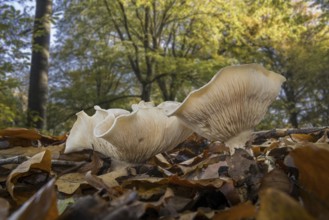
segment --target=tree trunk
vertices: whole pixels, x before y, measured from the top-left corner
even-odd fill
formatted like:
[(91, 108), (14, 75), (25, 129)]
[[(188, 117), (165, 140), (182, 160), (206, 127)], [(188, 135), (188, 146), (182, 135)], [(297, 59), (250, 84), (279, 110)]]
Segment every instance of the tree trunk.
[(35, 127), (41, 129), (45, 128), (46, 122), (46, 108), (48, 93), (48, 62), (49, 56), (50, 34), (50, 27), (51, 25), (50, 18), (52, 11), (52, 0), (36, 0), (36, 7), (34, 25), (33, 31), (32, 50), (31, 66), (30, 73), (30, 78), (28, 96), (28, 106), (27, 125), (30, 127)]
[(290, 79), (292, 82), (292, 74), (288, 72), (289, 73), (286, 73), (287, 82), (282, 86), (284, 92), (285, 92), (287, 105), (286, 108), (288, 112), (289, 116), (289, 122), (294, 128), (298, 128), (299, 124), (298, 119), (298, 111), (296, 106), (297, 100), (296, 93), (294, 87), (294, 85), (288, 81)]
[(163, 100), (166, 101), (170, 100), (166, 85), (166, 84), (163, 78), (158, 78), (157, 81), (157, 83), (160, 89), (162, 96)]
[(142, 90), (141, 99), (145, 101), (145, 102), (149, 102), (150, 101), (151, 91), (151, 84), (147, 83), (142, 83)]

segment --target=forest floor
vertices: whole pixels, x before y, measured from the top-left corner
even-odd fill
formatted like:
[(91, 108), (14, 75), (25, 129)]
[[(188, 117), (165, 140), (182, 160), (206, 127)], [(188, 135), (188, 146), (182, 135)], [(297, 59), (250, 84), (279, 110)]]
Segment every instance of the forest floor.
[[(276, 130), (255, 133), (253, 140), (247, 143), (249, 150), (238, 150), (231, 156), (228, 149), (222, 143), (212, 142), (194, 134), (170, 152), (156, 155), (144, 164), (132, 165), (115, 169), (111, 168), (111, 159), (92, 151), (86, 151), (68, 154), (63, 154), (66, 137), (50, 137), (33, 130), (17, 128), (0, 130), (0, 219), (77, 219), (81, 220), (106, 219), (177, 219), (181, 220), (196, 219), (290, 219), (329, 219), (329, 141), (327, 128), (290, 130)], [(252, 152), (252, 156), (247, 152)]]

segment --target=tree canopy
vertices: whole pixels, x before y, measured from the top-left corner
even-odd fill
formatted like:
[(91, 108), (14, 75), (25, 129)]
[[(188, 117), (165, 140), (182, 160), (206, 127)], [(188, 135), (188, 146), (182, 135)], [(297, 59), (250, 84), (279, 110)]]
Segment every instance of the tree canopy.
[[(164, 100), (182, 101), (189, 92), (205, 84), (220, 68), (228, 65), (248, 63), (259, 63), (271, 70), (284, 75), (287, 79), (279, 98), (273, 105), (260, 128), (279, 127), (319, 126), (328, 125), (329, 105), (328, 49), (329, 45), (328, 22), (328, 5), (322, 1), (292, 1), (270, 0), (248, 1), (237, 0), (233, 1), (161, 0), (100, 0), (81, 1), (55, 0), (54, 4), (53, 23), (54, 29), (57, 33), (50, 46), (49, 93), (47, 121), (47, 129), (59, 131), (71, 125), (70, 119), (77, 111), (91, 109), (95, 105), (100, 105), (104, 108), (117, 107), (127, 108), (132, 103), (141, 99), (158, 103)], [(32, 28), (33, 19), (22, 12), (29, 7), (17, 0), (20, 9), (3, 0), (2, 17), (0, 28), (2, 46), (0, 52), (1, 59), (0, 68), (0, 90), (1, 106), (0, 126), (17, 125), (22, 124), (23, 119), (20, 115), (24, 108), (20, 97), (26, 97), (26, 84), (18, 79), (22, 77), (26, 79), (29, 59), (27, 49), (30, 45), (31, 34), (26, 27)], [(14, 20), (20, 25), (14, 25), (8, 21)]]

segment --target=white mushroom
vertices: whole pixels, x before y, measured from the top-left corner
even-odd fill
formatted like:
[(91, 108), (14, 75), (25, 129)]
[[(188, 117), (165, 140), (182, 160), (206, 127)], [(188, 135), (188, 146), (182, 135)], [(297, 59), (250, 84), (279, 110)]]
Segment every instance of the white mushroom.
[[(177, 146), (181, 142), (191, 135), (192, 131), (184, 126), (176, 117), (168, 117), (165, 113), (164, 109), (173, 108), (164, 104), (159, 107), (155, 107), (149, 103), (142, 102), (139, 104), (133, 106), (134, 111), (127, 115), (119, 115), (113, 122), (111, 118), (106, 119), (96, 126), (94, 131), (94, 135), (107, 141), (117, 148), (117, 154), (116, 159), (123, 160), (132, 163), (140, 163), (159, 153), (169, 150)], [(176, 108), (180, 104), (176, 103)]]
[(252, 130), (262, 119), (266, 113), (269, 106), (276, 98), (285, 79), (282, 75), (269, 71), (260, 65), (256, 64), (248, 64), (244, 65), (227, 67), (222, 69), (213, 77), (211, 81), (199, 89), (190, 93), (178, 108), (169, 114), (171, 116), (176, 116), (188, 127), (199, 134), (210, 140), (225, 142), (230, 148), (231, 153), (234, 154), (234, 148), (242, 148), (250, 137)]
[(106, 110), (102, 109), (98, 106), (95, 106), (96, 113), (92, 116), (87, 115), (84, 111), (77, 112), (77, 119), (72, 128), (67, 139), (64, 153), (69, 153), (79, 151), (86, 149), (94, 149), (106, 155), (113, 155), (113, 156), (117, 155), (116, 150), (110, 143), (102, 139), (96, 138), (94, 135), (94, 130), (95, 126), (104, 120), (110, 121), (110, 120), (114, 121), (115, 117), (123, 114), (127, 114), (130, 112), (122, 109), (112, 109)]

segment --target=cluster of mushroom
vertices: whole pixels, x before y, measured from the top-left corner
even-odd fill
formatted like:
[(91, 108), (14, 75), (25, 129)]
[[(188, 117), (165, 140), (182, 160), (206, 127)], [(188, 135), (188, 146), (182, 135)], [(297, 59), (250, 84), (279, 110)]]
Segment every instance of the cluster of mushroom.
[(105, 110), (95, 105), (96, 113), (91, 117), (82, 111), (77, 114), (77, 120), (73, 126), (66, 143), (65, 153), (89, 149), (93, 149), (115, 160), (131, 163), (140, 163), (159, 153), (170, 150), (183, 141), (194, 132), (212, 141), (225, 142), (233, 155), (235, 148), (243, 148), (246, 142), (250, 138), (252, 130), (263, 118), (269, 106), (276, 98), (285, 79), (282, 75), (269, 71), (257, 64), (246, 64), (237, 66), (232, 66), (221, 69), (206, 85), (190, 93), (182, 103), (176, 102), (164, 102), (155, 107), (152, 103), (142, 101), (138, 104), (132, 105), (132, 112), (121, 109), (111, 109)]

